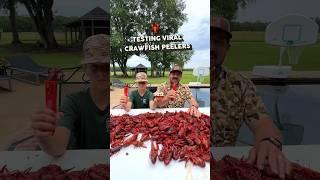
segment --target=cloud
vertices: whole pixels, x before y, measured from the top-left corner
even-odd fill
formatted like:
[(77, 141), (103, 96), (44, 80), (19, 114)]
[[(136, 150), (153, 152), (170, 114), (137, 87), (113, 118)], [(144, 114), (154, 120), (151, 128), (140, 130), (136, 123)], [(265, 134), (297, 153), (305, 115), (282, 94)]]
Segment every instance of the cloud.
[(184, 67), (190, 68), (203, 66), (204, 67), (210, 67), (210, 0), (185, 0), (186, 6), (185, 12), (187, 15), (188, 21), (184, 23), (179, 30), (179, 34), (180, 33), (184, 34), (184, 38), (186, 43), (191, 43), (195, 52), (190, 61)]
[(195, 52), (190, 61), (186, 64), (185, 63), (185, 68), (190, 68), (205, 67), (210, 67), (210, 48), (207, 48), (209, 49), (195, 51)]
[(210, 45), (209, 39), (210, 35), (210, 1), (208, 0), (203, 0), (197, 1), (191, 0), (187, 0), (185, 1), (186, 5), (186, 9), (184, 11), (187, 15), (188, 21), (183, 24), (184, 25), (180, 27), (179, 32), (180, 33), (184, 34), (185, 41), (192, 44), (194, 49), (197, 50), (207, 49)]

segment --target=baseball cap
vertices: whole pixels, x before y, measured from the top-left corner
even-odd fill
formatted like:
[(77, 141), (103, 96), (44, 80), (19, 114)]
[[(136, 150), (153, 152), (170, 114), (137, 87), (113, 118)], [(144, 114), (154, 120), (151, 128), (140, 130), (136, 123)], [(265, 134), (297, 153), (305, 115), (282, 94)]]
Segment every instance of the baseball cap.
[(174, 71), (178, 71), (182, 73), (182, 68), (178, 65), (174, 65), (170, 72), (170, 73)]
[(225, 18), (220, 16), (214, 16), (212, 17), (211, 18), (211, 28), (215, 28), (223, 31), (230, 37), (228, 38), (232, 38), (231, 30), (230, 26), (230, 22)]
[(83, 46), (83, 58), (81, 62), (81, 64), (98, 63), (110, 63), (110, 40), (108, 35), (102, 34), (98, 34), (89, 37), (84, 41)]
[(148, 82), (147, 78), (147, 74), (144, 72), (140, 72), (136, 74), (136, 81), (134, 81), (138, 83), (141, 82)]

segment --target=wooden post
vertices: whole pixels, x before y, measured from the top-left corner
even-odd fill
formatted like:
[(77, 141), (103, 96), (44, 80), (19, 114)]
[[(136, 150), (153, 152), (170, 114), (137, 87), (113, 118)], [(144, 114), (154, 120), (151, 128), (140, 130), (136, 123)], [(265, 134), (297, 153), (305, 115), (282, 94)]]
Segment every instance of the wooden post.
[(94, 22), (95, 21), (91, 20), (91, 36), (94, 35)]
[(75, 30), (76, 40), (77, 43), (79, 39), (78, 38), (78, 28), (76, 26)]
[(67, 47), (68, 45), (68, 29), (66, 25), (65, 30), (65, 41)]
[(81, 33), (82, 31), (81, 36), (81, 41), (83, 42), (85, 40), (86, 36), (85, 31), (84, 22), (82, 19), (81, 24)]
[(0, 28), (0, 41), (2, 38), (3, 29), (1, 28)]
[(71, 44), (75, 43), (73, 41), (73, 29), (74, 28), (70, 27), (71, 31)]

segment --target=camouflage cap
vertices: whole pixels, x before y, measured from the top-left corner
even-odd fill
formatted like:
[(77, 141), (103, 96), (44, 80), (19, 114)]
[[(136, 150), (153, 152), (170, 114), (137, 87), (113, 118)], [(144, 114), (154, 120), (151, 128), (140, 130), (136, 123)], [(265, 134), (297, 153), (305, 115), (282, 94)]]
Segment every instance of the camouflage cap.
[(210, 24), (211, 28), (216, 28), (221, 30), (225, 32), (226, 32), (226, 33), (230, 38), (232, 37), (230, 25), (229, 21), (223, 17), (218, 16), (215, 16), (211, 17), (211, 22)]
[(110, 40), (108, 35), (102, 34), (98, 34), (89, 37), (84, 41), (83, 46), (83, 59), (81, 62), (81, 64), (97, 63), (110, 63)]
[(148, 82), (147, 78), (147, 74), (144, 72), (140, 72), (136, 74), (136, 81), (134, 81), (138, 83), (141, 82)]
[(170, 73), (174, 71), (178, 71), (182, 73), (182, 68), (178, 65), (174, 65), (170, 72)]

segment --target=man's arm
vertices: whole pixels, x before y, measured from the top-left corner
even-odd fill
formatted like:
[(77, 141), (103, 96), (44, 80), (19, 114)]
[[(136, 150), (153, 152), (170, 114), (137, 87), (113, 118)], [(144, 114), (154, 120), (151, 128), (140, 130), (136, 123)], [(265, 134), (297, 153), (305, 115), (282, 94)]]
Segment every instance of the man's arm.
[(245, 108), (244, 117), (246, 123), (252, 131), (255, 136), (256, 141), (254, 146), (249, 153), (248, 162), (257, 165), (259, 169), (264, 169), (265, 165), (269, 165), (273, 173), (278, 174), (281, 178), (285, 178), (285, 174), (290, 174), (291, 165), (289, 161), (281, 151), (282, 141), (282, 137), (280, 132), (268, 115), (265, 107), (261, 98), (257, 96), (256, 91), (254, 84), (249, 80), (245, 86), (246, 87), (244, 95), (244, 104)]
[(157, 106), (157, 105), (156, 101), (152, 100), (151, 101), (150, 99), (149, 104), (150, 109), (155, 110)]
[(272, 119), (266, 117), (264, 118), (263, 118), (248, 124), (249, 127), (255, 136), (256, 144), (265, 138), (271, 138), (269, 137), (275, 138), (281, 142), (282, 144), (282, 137), (281, 133), (277, 127), (275, 125), (272, 120)]
[(272, 120), (268, 114), (265, 106), (262, 100), (256, 93), (256, 89), (254, 84), (250, 81), (248, 81), (246, 85), (247, 86), (245, 90), (244, 97), (244, 105), (245, 109), (244, 114), (244, 118), (246, 123), (255, 136), (256, 144), (260, 142), (262, 140), (266, 138), (274, 138), (281, 142), (282, 142), (282, 138), (281, 133)]
[(196, 100), (192, 95), (191, 97), (188, 101), (188, 104), (189, 102), (190, 106), (194, 106), (194, 107), (198, 108), (199, 106)]

